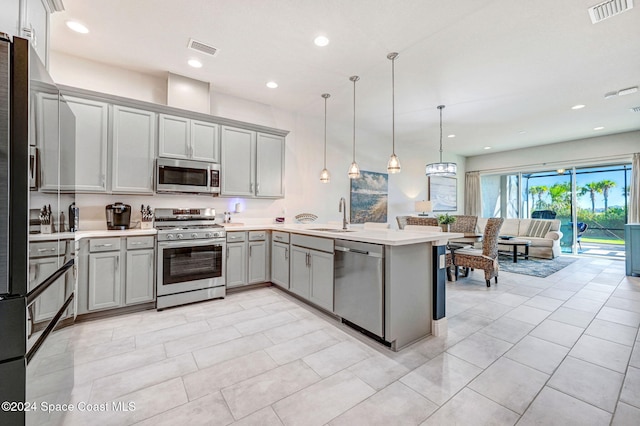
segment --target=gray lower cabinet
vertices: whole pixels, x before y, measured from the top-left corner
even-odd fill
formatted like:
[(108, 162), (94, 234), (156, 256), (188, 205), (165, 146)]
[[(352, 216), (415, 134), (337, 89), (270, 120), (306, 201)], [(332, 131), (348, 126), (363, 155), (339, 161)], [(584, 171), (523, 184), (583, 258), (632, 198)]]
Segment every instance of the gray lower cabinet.
[(333, 301), (334, 293), (334, 267), (333, 240), (322, 238), (298, 235), (294, 234), (291, 238), (290, 288), (291, 291), (319, 306), (329, 311), (333, 311), (334, 305)]
[(246, 266), (247, 262), (246, 249), (246, 244), (243, 240), (242, 242), (228, 243), (226, 247), (227, 252), (226, 267), (226, 283), (227, 287), (235, 287), (245, 285), (247, 284), (247, 275)]
[(640, 275), (640, 223), (625, 224), (625, 234), (626, 256), (626, 275), (631, 276), (633, 275), (638, 276)]
[(227, 233), (227, 240), (226, 279), (227, 287), (237, 287), (251, 284), (267, 282), (269, 279), (267, 240), (267, 231), (233, 231)]
[[(74, 244), (73, 240), (53, 240), (49, 241), (29, 242), (29, 291), (33, 290), (71, 258), (74, 250)], [(64, 278), (60, 278), (47, 289), (36, 301), (32, 306), (32, 317), (35, 323), (52, 319), (75, 285), (73, 274), (66, 274)]]
[(271, 282), (281, 287), (288, 289), (289, 287), (289, 271), (290, 265), (289, 258), (290, 252), (289, 239), (289, 235), (290, 234), (278, 231), (274, 231), (272, 236), (271, 255)]
[[(155, 241), (153, 236), (136, 236), (138, 237), (106, 238), (94, 238), (89, 241), (88, 267), (89, 267), (86, 311), (97, 311), (155, 301)], [(79, 305), (78, 313), (82, 313), (86, 310)], [(79, 304), (85, 303), (80, 299)]]
[(122, 305), (121, 297), (120, 250), (117, 251), (93, 253), (89, 254), (89, 266), (90, 270), (89, 281), (89, 292), (88, 309), (92, 311), (118, 307)]
[(155, 285), (154, 274), (155, 269), (154, 266), (156, 254), (154, 248), (137, 248), (140, 247), (145, 247), (145, 240), (149, 237), (138, 237), (134, 238), (127, 238), (127, 270), (124, 297), (124, 301), (125, 305), (131, 305), (138, 303), (153, 302)]

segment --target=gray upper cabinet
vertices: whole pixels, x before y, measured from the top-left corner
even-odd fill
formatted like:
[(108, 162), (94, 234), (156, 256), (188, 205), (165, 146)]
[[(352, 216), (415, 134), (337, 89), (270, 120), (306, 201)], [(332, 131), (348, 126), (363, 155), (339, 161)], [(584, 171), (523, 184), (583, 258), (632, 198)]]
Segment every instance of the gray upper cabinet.
[(219, 163), (220, 160), (219, 155), (220, 150), (219, 143), (219, 128), (218, 124), (201, 121), (191, 120), (191, 158), (195, 160)]
[(210, 162), (219, 162), (219, 127), (217, 124), (164, 114), (159, 114), (159, 157), (185, 159)]
[(257, 197), (274, 198), (280, 198), (284, 197), (284, 155), (285, 141), (284, 137), (266, 134), (258, 133), (256, 140), (256, 185), (255, 194)]
[(57, 94), (42, 93), (37, 95), (36, 102), (36, 136), (40, 157), (40, 190), (46, 192), (58, 192), (59, 135), (59, 98)]
[(108, 115), (109, 105), (106, 103), (70, 97), (65, 98), (76, 118), (76, 192), (87, 192), (98, 193), (107, 191), (106, 181), (107, 165), (108, 130)]
[(284, 198), (284, 137), (271, 135), (227, 126), (223, 126), (221, 132), (221, 146), (222, 180), (221, 195), (266, 198)]
[[(20, 36), (29, 39), (40, 59), (48, 67), (48, 50), (50, 23), (50, 10), (47, 0), (23, 0), (19, 1), (24, 5), (24, 12), (21, 32)], [(14, 0), (14, 3), (18, 3), (18, 0)]]
[(117, 105), (113, 109), (112, 133), (113, 137), (112, 172), (112, 192), (128, 194), (132, 193), (153, 194), (153, 180), (155, 149), (156, 113)]
[(221, 160), (222, 165), (221, 188), (221, 195), (250, 197), (254, 196), (255, 144), (256, 133), (252, 131), (236, 128), (224, 126), (221, 129)]

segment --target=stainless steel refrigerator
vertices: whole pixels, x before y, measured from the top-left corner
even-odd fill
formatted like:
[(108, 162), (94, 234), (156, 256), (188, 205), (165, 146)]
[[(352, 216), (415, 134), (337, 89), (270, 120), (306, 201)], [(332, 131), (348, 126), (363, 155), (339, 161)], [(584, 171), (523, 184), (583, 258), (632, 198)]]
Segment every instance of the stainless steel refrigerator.
[[(73, 187), (75, 164), (75, 118), (27, 40), (16, 37), (10, 38), (0, 33), (0, 307), (0, 402), (6, 402), (0, 410), (0, 425), (40, 424), (61, 424), (64, 413), (46, 412), (44, 404), (68, 402), (73, 384), (73, 355), (70, 339), (75, 313), (73, 300), (75, 292), (73, 239), (68, 232), (62, 212), (74, 201)], [(47, 186), (40, 187), (35, 183), (45, 177)], [(34, 226), (34, 220), (43, 224), (49, 222), (50, 226)]]

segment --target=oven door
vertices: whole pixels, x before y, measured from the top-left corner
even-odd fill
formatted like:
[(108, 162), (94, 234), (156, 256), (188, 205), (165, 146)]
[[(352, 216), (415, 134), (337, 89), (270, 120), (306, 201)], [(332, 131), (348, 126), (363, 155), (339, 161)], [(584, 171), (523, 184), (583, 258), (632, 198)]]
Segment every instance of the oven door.
[(224, 272), (226, 267), (225, 250), (226, 242), (222, 240), (194, 240), (190, 241), (170, 242), (164, 241), (158, 243), (157, 282), (157, 295), (161, 296), (225, 285), (225, 276)]

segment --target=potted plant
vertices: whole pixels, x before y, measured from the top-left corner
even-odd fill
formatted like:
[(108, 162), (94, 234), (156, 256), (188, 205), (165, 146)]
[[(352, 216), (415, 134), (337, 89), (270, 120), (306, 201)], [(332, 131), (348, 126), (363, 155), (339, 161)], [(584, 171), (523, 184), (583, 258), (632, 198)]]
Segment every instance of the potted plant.
[(449, 232), (450, 230), (450, 225), (456, 221), (456, 217), (452, 216), (447, 213), (446, 214), (437, 216), (438, 222), (441, 226), (443, 230), (443, 232)]

